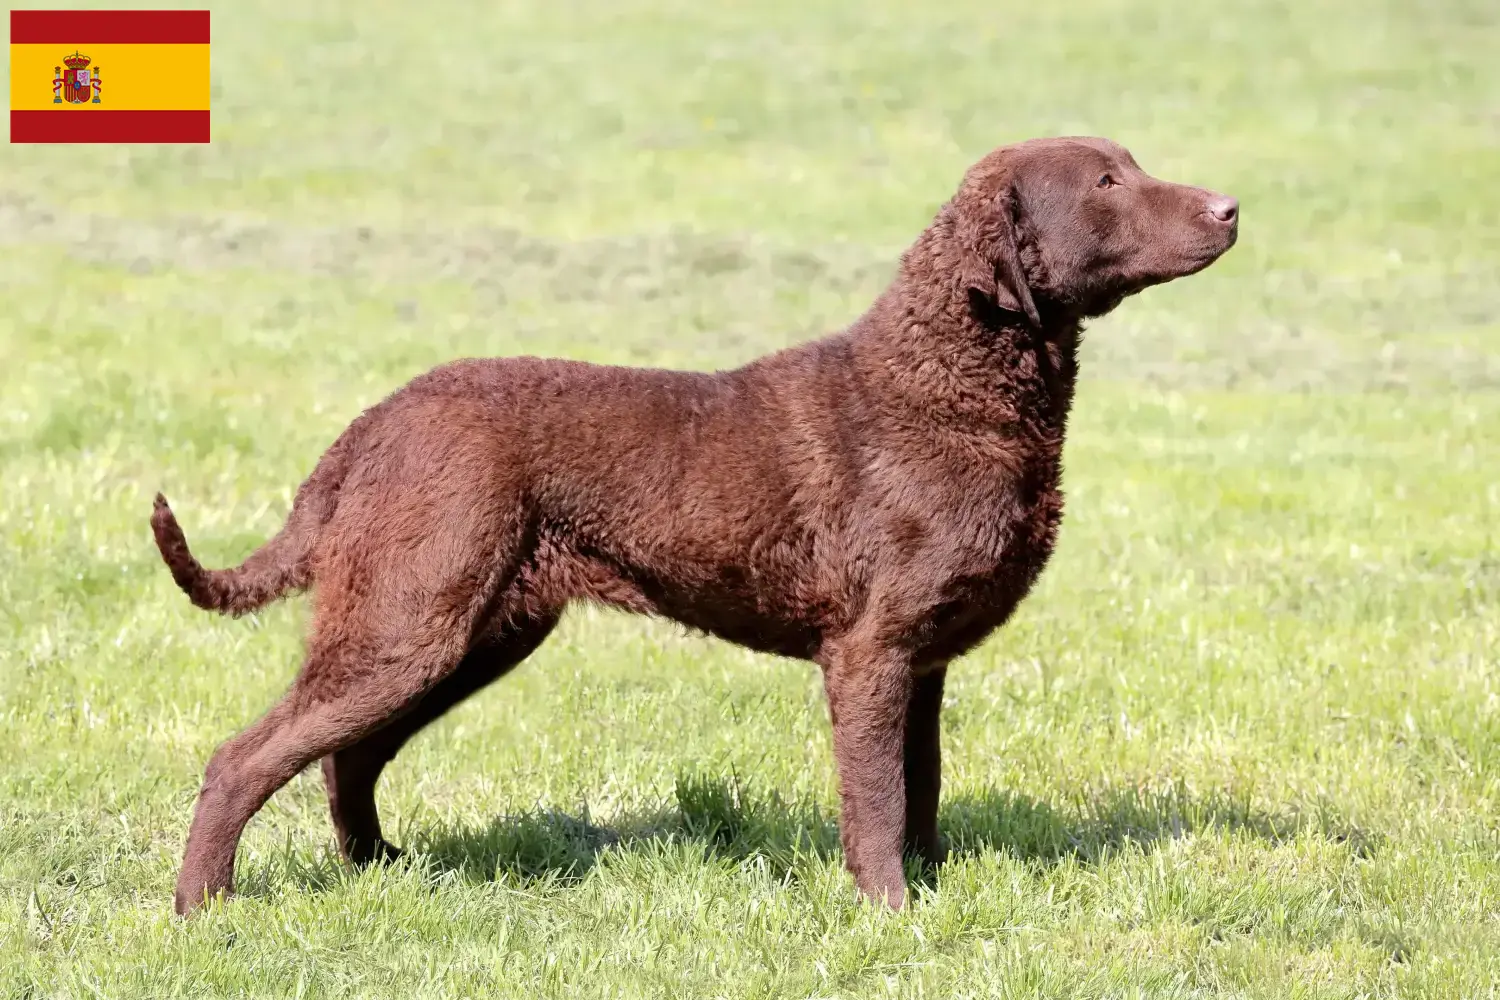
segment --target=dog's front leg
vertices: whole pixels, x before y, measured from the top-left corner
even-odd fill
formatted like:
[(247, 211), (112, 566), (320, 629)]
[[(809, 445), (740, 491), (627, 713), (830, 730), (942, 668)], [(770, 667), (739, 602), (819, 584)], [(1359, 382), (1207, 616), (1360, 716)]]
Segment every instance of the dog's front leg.
[(862, 895), (900, 909), (904, 903), (905, 887), (902, 852), (907, 816), (904, 765), (906, 719), (912, 688), (910, 661), (904, 653), (851, 635), (833, 646), (823, 659), (825, 686), (829, 701), (841, 801), (840, 827), (846, 862)]
[(906, 804), (905, 849), (928, 865), (934, 867), (945, 861), (946, 849), (938, 832), (937, 821), (941, 779), (940, 721), (946, 666), (938, 666), (916, 677), (913, 683), (905, 727), (905, 780)]

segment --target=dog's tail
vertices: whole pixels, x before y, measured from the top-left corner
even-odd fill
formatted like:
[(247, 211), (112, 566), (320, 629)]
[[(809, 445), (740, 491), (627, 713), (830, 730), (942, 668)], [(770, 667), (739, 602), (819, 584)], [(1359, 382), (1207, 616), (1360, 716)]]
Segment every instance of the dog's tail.
[(320, 531), (333, 514), (338, 488), (342, 484), (355, 431), (364, 421), (356, 421), (325, 455), (297, 493), (292, 510), (281, 530), (236, 568), (211, 570), (204, 568), (192, 554), (181, 527), (163, 495), (156, 494), (151, 524), (157, 546), (175, 581), (196, 607), (236, 616), (254, 611), (291, 592), (306, 589), (313, 581), (313, 558)]
[(204, 568), (192, 554), (184, 534), (164, 496), (156, 494), (151, 522), (158, 548), (176, 583), (197, 607), (237, 616), (259, 609), (294, 589), (303, 589), (311, 583), (311, 547), (296, 507), (281, 531), (236, 568), (212, 570)]

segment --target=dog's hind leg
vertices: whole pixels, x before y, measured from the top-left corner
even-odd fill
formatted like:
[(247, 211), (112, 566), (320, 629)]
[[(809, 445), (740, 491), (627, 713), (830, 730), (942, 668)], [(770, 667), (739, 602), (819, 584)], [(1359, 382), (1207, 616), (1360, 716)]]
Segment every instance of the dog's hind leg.
[[(345, 547), (322, 564), (314, 625), (304, 665), (291, 690), (260, 722), (222, 747), (209, 763), (194, 813), (175, 896), (176, 912), (187, 913), (210, 895), (232, 891), (235, 852), (244, 827), (273, 793), (308, 765), (364, 740), (416, 706), (454, 672), (482, 631), (478, 625), (491, 614), (494, 596), (509, 586), (519, 562), (523, 531), (493, 500), (488, 512), (465, 496), (458, 503), (429, 506), (429, 516), (420, 523), (438, 528), (403, 537), (387, 530), (383, 546)], [(351, 524), (346, 530), (352, 537), (359, 527)]]
[[(292, 690), (259, 723), (222, 747), (209, 763), (194, 815), (174, 898), (178, 914), (187, 913), (210, 895), (232, 891), (235, 853), (244, 827), (274, 792), (313, 762), (370, 736), (397, 714), (408, 710), (456, 666), (463, 654), (461, 633), (457, 641), (417, 650), (411, 643), (396, 643), (374, 655), (345, 645), (314, 645)], [(339, 690), (328, 691), (327, 677), (341, 677)]]
[(464, 657), (457, 669), (418, 701), (409, 711), (369, 736), (322, 759), (322, 767), (336, 839), (343, 857), (356, 866), (399, 856), (400, 850), (383, 838), (374, 793), (377, 782), (386, 765), (416, 733), (473, 694), (509, 672), (537, 648), (557, 624), (558, 614), (530, 618), (519, 625), (507, 624), (480, 641)]

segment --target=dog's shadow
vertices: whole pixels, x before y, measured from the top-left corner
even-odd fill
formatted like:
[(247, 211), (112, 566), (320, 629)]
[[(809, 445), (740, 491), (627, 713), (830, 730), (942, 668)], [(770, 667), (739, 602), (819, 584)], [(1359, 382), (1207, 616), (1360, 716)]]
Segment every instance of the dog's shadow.
[[(605, 827), (586, 815), (542, 810), (496, 819), (485, 826), (413, 826), (401, 832), (410, 863), (472, 883), (504, 878), (526, 884), (541, 881), (564, 883), (581, 879), (607, 851), (678, 847), (733, 861), (758, 858), (778, 877), (795, 879), (800, 864), (835, 858), (840, 850), (836, 818), (815, 803), (789, 803), (776, 794), (751, 794), (734, 778), (697, 776), (678, 779), (673, 800), (654, 811), (620, 818)], [(1131, 845), (1147, 848), (1162, 840), (1226, 829), (1274, 844), (1310, 832), (1329, 840), (1344, 842), (1366, 857), (1377, 847), (1375, 840), (1325, 806), (1303, 811), (1267, 812), (1226, 791), (1191, 792), (1181, 784), (1164, 789), (1143, 789), (1132, 786), (1076, 791), (1068, 801), (1055, 804), (1012, 792), (989, 789), (946, 796), (940, 813), (940, 828), (950, 847), (950, 859), (1000, 852), (1025, 861), (1049, 866), (1069, 857), (1089, 864)], [(912, 864), (908, 870), (918, 880), (933, 885), (941, 874)], [(306, 871), (299, 881), (322, 884), (329, 872)]]

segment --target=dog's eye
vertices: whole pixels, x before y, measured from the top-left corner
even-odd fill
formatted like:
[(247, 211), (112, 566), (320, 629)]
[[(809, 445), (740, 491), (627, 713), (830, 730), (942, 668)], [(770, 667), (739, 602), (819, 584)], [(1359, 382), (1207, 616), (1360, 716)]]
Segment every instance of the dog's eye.
[(1106, 173), (1099, 178), (1096, 187), (1103, 189), (1115, 186), (1116, 182), (1110, 174)]

